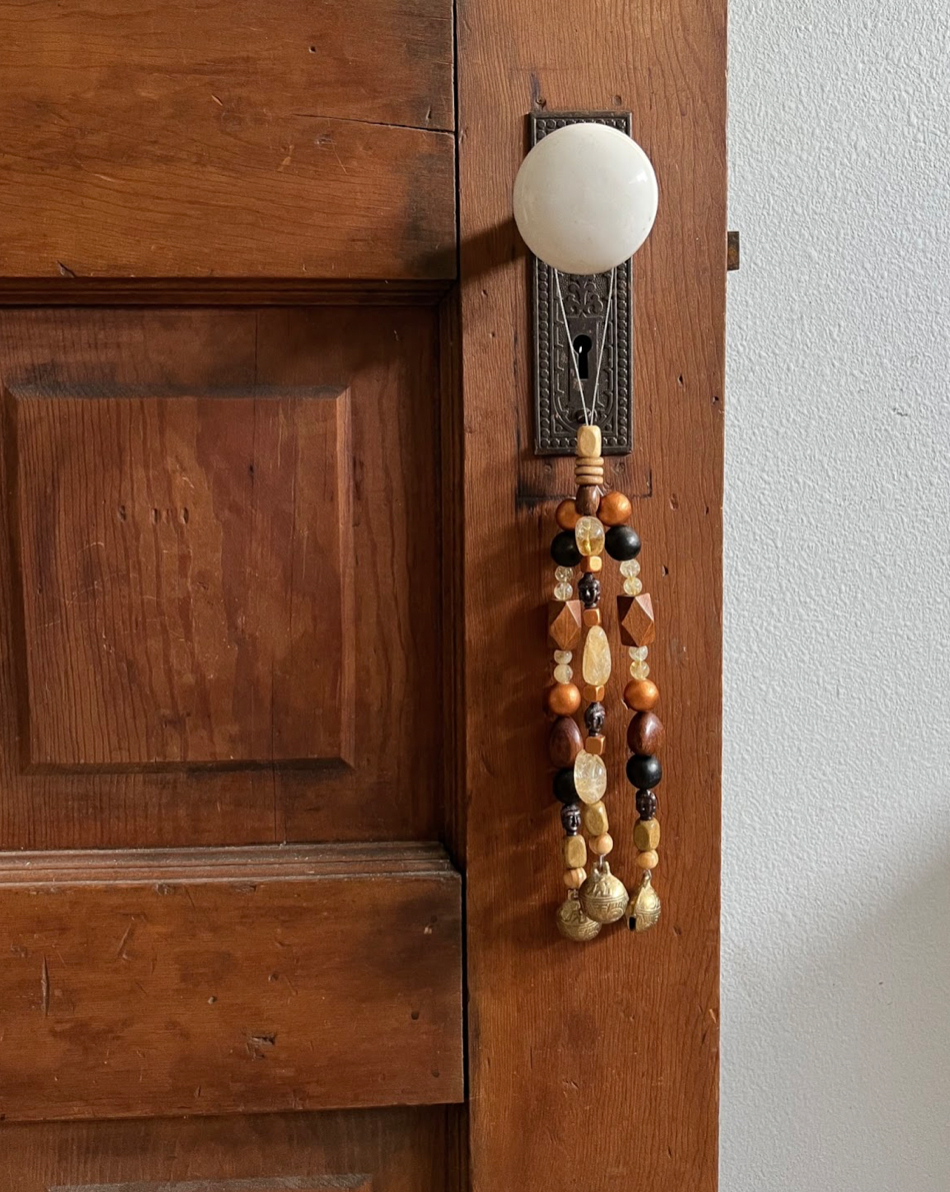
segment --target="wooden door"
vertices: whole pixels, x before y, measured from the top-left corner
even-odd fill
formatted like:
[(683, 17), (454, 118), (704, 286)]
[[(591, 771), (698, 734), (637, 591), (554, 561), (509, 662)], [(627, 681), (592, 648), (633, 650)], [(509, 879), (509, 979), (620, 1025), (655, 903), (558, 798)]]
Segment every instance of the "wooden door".
[[(716, 1164), (720, 531), (724, 226), (724, 7), (693, 0), (611, 1), (597, 8), (467, 0), (158, 4), (104, 0), (74, 7), (36, 0), (0, 12), (0, 520), (0, 1188), (24, 1192), (439, 1192), (571, 1189), (713, 1190)], [(668, 731), (662, 927), (641, 940), (615, 933), (580, 951), (553, 933), (559, 851), (538, 704), (547, 658), (540, 618), (549, 570), (545, 545), (555, 500), (569, 489), (569, 463), (531, 455), (528, 263), (510, 219), (510, 185), (525, 149), (526, 115), (544, 109), (626, 109), (661, 178), (661, 217), (636, 266), (636, 454), (615, 464), (646, 543), (665, 651), (660, 660)]]

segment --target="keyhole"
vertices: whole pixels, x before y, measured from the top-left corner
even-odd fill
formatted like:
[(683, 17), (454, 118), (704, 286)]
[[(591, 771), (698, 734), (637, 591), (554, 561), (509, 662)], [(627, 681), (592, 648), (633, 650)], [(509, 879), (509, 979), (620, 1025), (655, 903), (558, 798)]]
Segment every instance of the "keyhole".
[(589, 378), (588, 367), (588, 356), (593, 345), (590, 337), (585, 334), (580, 334), (573, 340), (573, 348), (577, 358), (577, 364), (579, 376), (581, 380), (585, 380)]

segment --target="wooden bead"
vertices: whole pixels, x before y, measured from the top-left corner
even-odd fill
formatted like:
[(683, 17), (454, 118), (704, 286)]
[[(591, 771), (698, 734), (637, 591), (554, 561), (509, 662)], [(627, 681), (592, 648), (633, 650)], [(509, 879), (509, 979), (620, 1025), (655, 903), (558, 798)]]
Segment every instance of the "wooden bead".
[(606, 856), (613, 850), (613, 842), (612, 838), (607, 832), (596, 837), (591, 840), (591, 851), (598, 856)]
[(581, 692), (574, 683), (559, 683), (547, 688), (544, 695), (545, 708), (550, 715), (558, 717), (570, 717), (579, 709), (581, 701)]
[(604, 801), (598, 801), (593, 804), (584, 806), (582, 810), (582, 816), (584, 827), (590, 836), (595, 837), (605, 834), (608, 830), (608, 817)]
[(579, 889), (584, 883), (586, 879), (586, 872), (584, 868), (579, 867), (566, 870), (564, 874), (564, 884), (569, 889)]
[(631, 751), (640, 754), (653, 754), (657, 752), (664, 739), (665, 731), (661, 721), (652, 711), (640, 712), (632, 718), (628, 727), (627, 742)]
[(587, 847), (583, 837), (578, 835), (566, 837), (563, 841), (563, 854), (565, 865), (568, 869), (582, 868), (586, 865), (587, 855)]
[(605, 745), (605, 737), (601, 735), (592, 735), (587, 737), (584, 743), (585, 751), (596, 756), (603, 756)]
[(588, 484), (593, 484), (602, 485), (605, 475), (603, 467), (589, 466), (591, 467), (579, 467), (575, 468), (575, 481), (578, 486)]
[(551, 763), (558, 769), (573, 766), (575, 760), (583, 745), (582, 735), (579, 727), (573, 719), (567, 716), (560, 716), (554, 723), (551, 728), (548, 739), (548, 750)]
[(551, 601), (548, 605), (548, 642), (554, 649), (565, 651), (572, 650), (580, 643), (582, 622), (581, 618), (582, 606), (580, 600), (569, 600), (565, 601)]
[(640, 869), (647, 870), (652, 870), (656, 868), (659, 860), (658, 853), (654, 850), (650, 850), (639, 853), (636, 858), (636, 864)]
[(634, 843), (639, 851), (649, 851), (654, 850), (658, 847), (660, 839), (660, 830), (659, 821), (655, 819), (640, 819), (634, 826)]
[(589, 703), (598, 703), (602, 702), (605, 694), (605, 687), (602, 685), (585, 684), (583, 689), (584, 699)]
[(602, 434), (599, 426), (586, 424), (578, 427), (575, 454), (580, 457), (587, 456), (600, 456), (602, 451)]
[(600, 608), (585, 608), (582, 613), (582, 618), (583, 626), (587, 628), (594, 626), (601, 625), (602, 621), (602, 616)]
[(626, 773), (628, 781), (636, 790), (645, 790), (652, 789), (662, 781), (662, 766), (658, 758), (653, 755), (632, 754), (628, 759), (626, 765)]
[(628, 521), (632, 512), (632, 505), (628, 498), (621, 492), (614, 490), (603, 495), (600, 502), (599, 513), (600, 520), (607, 526), (613, 526), (620, 525)]
[(579, 564), (581, 555), (577, 545), (575, 531), (562, 530), (553, 538), (550, 550), (551, 556), (557, 565), (573, 568)]
[(605, 547), (608, 554), (619, 562), (632, 560), (638, 555), (641, 549), (641, 542), (639, 536), (631, 527), (624, 525), (608, 527), (605, 537)]
[(655, 627), (651, 596), (648, 592), (635, 596), (618, 596), (618, 617), (621, 639), (625, 645), (638, 647), (647, 646), (655, 640)]
[(591, 485), (585, 485), (578, 488), (575, 500), (577, 510), (580, 516), (596, 516), (600, 501), (600, 487)]
[(630, 680), (624, 689), (623, 700), (627, 707), (636, 711), (649, 711), (655, 706), (659, 698), (659, 690), (651, 680)]
[(581, 565), (582, 571), (588, 573), (597, 573), (602, 570), (603, 562), (602, 556), (597, 555), (583, 557)]
[(580, 515), (577, 510), (574, 499), (565, 499), (559, 503), (556, 511), (555, 518), (558, 525), (562, 530), (573, 531), (575, 527)]

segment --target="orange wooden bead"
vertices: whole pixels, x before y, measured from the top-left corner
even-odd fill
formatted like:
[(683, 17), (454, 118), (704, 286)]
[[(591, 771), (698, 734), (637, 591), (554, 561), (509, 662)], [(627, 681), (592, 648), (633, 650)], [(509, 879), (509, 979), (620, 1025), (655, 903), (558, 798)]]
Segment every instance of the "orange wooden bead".
[(573, 530), (580, 516), (576, 507), (576, 502), (572, 499), (565, 499), (558, 505), (555, 516), (557, 524), (564, 530)]
[(582, 613), (583, 627), (591, 627), (601, 625), (602, 621), (602, 616), (600, 608), (593, 608), (591, 609), (584, 609)]
[(649, 711), (655, 706), (659, 698), (659, 690), (652, 681), (644, 679), (642, 680), (632, 680), (625, 686), (623, 698), (627, 707), (637, 711)]
[(601, 685), (584, 684), (583, 692), (585, 700), (589, 703), (602, 702), (605, 694), (605, 687)]
[(578, 889), (583, 885), (586, 878), (586, 872), (584, 868), (567, 869), (564, 873), (564, 883), (568, 889)]
[(591, 850), (595, 855), (602, 856), (608, 855), (613, 850), (613, 840), (609, 833), (604, 833), (591, 840), (590, 845)]
[(601, 555), (591, 555), (583, 558), (581, 564), (581, 570), (585, 572), (596, 573), (601, 572), (603, 565), (603, 560)]
[(629, 520), (632, 512), (632, 505), (628, 498), (622, 493), (618, 491), (612, 491), (602, 496), (598, 514), (599, 518), (605, 525), (612, 526), (624, 524)]
[(605, 737), (602, 735), (589, 735), (584, 742), (584, 748), (587, 753), (596, 756), (603, 756), (605, 745)]
[(565, 716), (571, 716), (579, 709), (581, 701), (581, 692), (574, 683), (558, 683), (546, 689), (544, 697), (545, 708), (549, 714), (556, 717)]

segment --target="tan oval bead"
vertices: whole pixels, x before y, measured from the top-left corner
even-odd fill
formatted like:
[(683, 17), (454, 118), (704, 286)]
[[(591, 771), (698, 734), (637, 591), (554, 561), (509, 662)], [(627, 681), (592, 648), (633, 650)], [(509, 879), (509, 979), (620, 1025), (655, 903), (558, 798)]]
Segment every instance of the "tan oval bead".
[(561, 716), (552, 725), (548, 740), (549, 757), (552, 765), (559, 769), (573, 766), (575, 760), (583, 745), (583, 740), (580, 728), (571, 717)]
[(582, 653), (581, 670), (584, 683), (596, 687), (604, 686), (610, 678), (612, 665), (609, 640), (604, 629), (600, 626), (592, 626), (587, 632)]
[(579, 889), (584, 883), (586, 879), (586, 872), (584, 868), (579, 867), (566, 870), (564, 874), (564, 884), (569, 889)]
[(654, 850), (641, 851), (637, 856), (636, 863), (639, 868), (646, 870), (652, 870), (656, 868), (659, 860), (658, 853)]
[(555, 516), (558, 526), (565, 530), (574, 530), (580, 515), (573, 499), (565, 499), (558, 504)]
[(606, 856), (613, 850), (613, 840), (609, 833), (604, 833), (591, 840), (591, 848), (592, 852), (599, 856)]
[(660, 828), (659, 821), (655, 819), (639, 820), (634, 826), (634, 843), (639, 851), (648, 851), (655, 850), (660, 842)]
[(576, 456), (581, 457), (600, 457), (602, 449), (602, 433), (599, 426), (586, 423), (578, 428), (576, 440)]
[(587, 847), (583, 837), (579, 835), (565, 837), (563, 844), (563, 853), (565, 865), (569, 869), (584, 868), (587, 858)]
[(598, 802), (582, 807), (582, 819), (585, 829), (591, 837), (596, 837), (606, 833), (609, 826), (606, 808), (603, 800)]
[(581, 701), (581, 694), (579, 689), (574, 683), (560, 683), (546, 688), (544, 699), (545, 707), (549, 714), (560, 717), (570, 717), (579, 709)]
[(591, 485), (585, 485), (578, 488), (575, 503), (578, 514), (582, 516), (592, 516), (597, 513), (600, 502), (600, 487)]
[(628, 498), (621, 492), (614, 490), (603, 495), (600, 503), (598, 516), (605, 525), (614, 526), (626, 523), (630, 518), (632, 511), (632, 505)]
[(659, 690), (652, 681), (644, 679), (629, 681), (624, 690), (623, 700), (627, 707), (637, 711), (649, 711), (655, 706), (659, 698)]
[(642, 754), (656, 754), (663, 741), (665, 733), (662, 723), (652, 711), (639, 712), (632, 719), (628, 727), (627, 740), (630, 750), (635, 753)]

